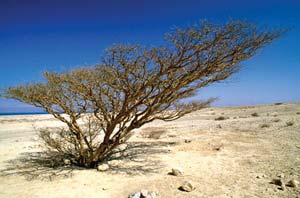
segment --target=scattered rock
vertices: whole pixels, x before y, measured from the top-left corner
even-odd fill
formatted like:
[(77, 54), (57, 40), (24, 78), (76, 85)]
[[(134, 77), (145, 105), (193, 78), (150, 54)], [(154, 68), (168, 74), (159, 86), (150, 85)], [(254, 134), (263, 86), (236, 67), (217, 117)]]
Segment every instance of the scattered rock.
[(286, 122), (286, 124), (287, 128), (289, 126), (293, 126), (294, 124), (294, 122), (293, 121), (290, 121)]
[(223, 146), (218, 146), (214, 148), (214, 150), (219, 151), (221, 150)]
[(284, 174), (282, 173), (277, 176), (280, 178), (284, 178)]
[(114, 158), (119, 158), (123, 155), (119, 152), (115, 152), (117, 153), (113, 153), (112, 156)]
[(178, 169), (172, 168), (171, 172), (167, 173), (170, 175), (177, 176), (182, 176), (183, 175), (182, 171)]
[(131, 194), (127, 197), (130, 198), (140, 198), (141, 196), (141, 192), (136, 192)]
[(299, 181), (294, 179), (290, 180), (287, 184), (287, 186), (293, 187), (294, 188), (298, 188), (299, 184)]
[(168, 142), (168, 145), (166, 146), (175, 146), (177, 143), (173, 141), (174, 142)]
[(283, 182), (281, 178), (279, 179), (273, 179), (271, 183), (274, 184), (278, 186), (283, 186)]
[(39, 138), (37, 137), (32, 138), (33, 141), (39, 141)]
[(138, 192), (135, 192), (129, 195), (128, 198), (156, 198), (156, 193), (154, 192), (147, 192), (149, 191), (144, 189)]
[(126, 144), (123, 144), (119, 145), (118, 149), (119, 151), (123, 151), (127, 149), (128, 145)]
[(264, 123), (259, 125), (261, 129), (262, 128), (269, 128), (270, 126), (270, 124)]
[(156, 198), (156, 193), (155, 192), (151, 192), (148, 196), (147, 198)]
[(278, 113), (277, 112), (273, 112), (272, 114), (271, 112), (271, 116), (277, 117), (278, 115)]
[(182, 191), (189, 192), (193, 191), (194, 189), (195, 191), (195, 187), (189, 182), (184, 182), (178, 189)]
[(228, 117), (220, 116), (214, 119), (217, 121), (219, 121), (228, 119)]
[(67, 159), (64, 159), (64, 165), (68, 166), (71, 165), (71, 160)]
[(72, 158), (70, 159), (72, 164), (77, 164), (77, 162), (75, 158)]
[(109, 169), (109, 165), (107, 164), (100, 164), (99, 166), (98, 164), (97, 170), (100, 171), (107, 171)]
[(286, 188), (283, 184), (279, 189), (283, 191), (287, 190), (286, 189)]
[(137, 158), (132, 161), (139, 162), (145, 162), (147, 160), (143, 158)]
[[(286, 190), (286, 186), (285, 186), (283, 181), (282, 178), (278, 178), (280, 179), (273, 179), (270, 183), (274, 184), (280, 187), (277, 187), (279, 188), (273, 190), (276, 192), (279, 190), (285, 191)], [(279, 174), (281, 175), (278, 175), (278, 177), (284, 177), (283, 174)], [(289, 184), (290, 183), (286, 184), (289, 185)]]
[(222, 127), (220, 123), (219, 125), (218, 123), (217, 128), (221, 129)]
[(282, 121), (278, 118), (274, 118), (276, 119), (273, 119), (270, 121), (274, 122), (278, 122)]
[(110, 160), (112, 161), (108, 161), (107, 163), (112, 166), (117, 166), (121, 163), (120, 162), (119, 160)]
[(188, 139), (185, 139), (184, 142), (187, 143), (191, 143), (192, 140)]
[(261, 178), (265, 178), (267, 176), (263, 174), (261, 175), (256, 176), (256, 178), (261, 179)]
[(144, 189), (140, 191), (141, 195), (142, 198), (147, 198), (148, 194), (148, 191)]

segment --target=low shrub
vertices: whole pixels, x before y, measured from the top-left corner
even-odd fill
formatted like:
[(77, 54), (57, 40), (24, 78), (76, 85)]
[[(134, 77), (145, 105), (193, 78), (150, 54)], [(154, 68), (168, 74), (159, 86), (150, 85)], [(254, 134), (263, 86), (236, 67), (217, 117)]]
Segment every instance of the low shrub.
[(258, 114), (258, 113), (255, 112), (251, 114), (251, 116), (256, 117), (260, 116)]
[(281, 102), (277, 102), (279, 103), (274, 103), (274, 105), (282, 105), (284, 103)]

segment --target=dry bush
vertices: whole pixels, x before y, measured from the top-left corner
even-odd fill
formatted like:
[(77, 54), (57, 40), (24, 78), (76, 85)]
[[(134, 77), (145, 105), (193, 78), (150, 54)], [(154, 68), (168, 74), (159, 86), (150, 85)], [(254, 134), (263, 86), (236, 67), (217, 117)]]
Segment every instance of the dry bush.
[(277, 102), (279, 103), (274, 103), (274, 105), (282, 105), (284, 103), (281, 102)]
[[(79, 166), (93, 168), (107, 157), (111, 151), (127, 140), (133, 130), (155, 120), (173, 121), (189, 113), (209, 106), (214, 99), (203, 101), (184, 103), (185, 99), (194, 96), (198, 90), (215, 82), (223, 81), (239, 70), (242, 62), (254, 56), (258, 50), (283, 34), (283, 30), (259, 30), (255, 25), (240, 21), (231, 21), (224, 24), (215, 24), (204, 21), (200, 24), (190, 26), (184, 29), (176, 28), (165, 36), (166, 42), (165, 46), (153, 47), (145, 47), (138, 45), (116, 45), (106, 50), (99, 64), (92, 66), (80, 68), (64, 73), (45, 72), (45, 80), (41, 83), (36, 83), (20, 86), (8, 87), (1, 96), (18, 100), (43, 109), (65, 124), (67, 129), (56, 132), (42, 132), (41, 137), (49, 148), (75, 159)], [(92, 116), (85, 121), (86, 125), (81, 125), (81, 120), (88, 114)]]
[(296, 112), (297, 115), (300, 115), (300, 112)]

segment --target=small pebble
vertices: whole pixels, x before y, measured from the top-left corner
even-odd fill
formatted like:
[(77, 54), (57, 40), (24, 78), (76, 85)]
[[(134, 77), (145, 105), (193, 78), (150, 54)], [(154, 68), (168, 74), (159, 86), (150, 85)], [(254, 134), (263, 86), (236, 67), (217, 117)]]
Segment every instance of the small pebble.
[(105, 171), (109, 169), (109, 165), (107, 164), (100, 164), (99, 166), (98, 164), (97, 170), (100, 171)]
[(171, 173), (170, 171), (169, 175), (178, 176), (182, 176), (183, 175), (181, 170), (174, 168), (172, 168)]
[(282, 179), (273, 179), (271, 183), (276, 185), (279, 186), (283, 186), (283, 183)]
[(284, 178), (284, 174), (282, 173), (277, 176), (280, 178)]
[(184, 182), (178, 189), (182, 191), (189, 192), (193, 191), (194, 189), (195, 191), (195, 187), (189, 182)]
[(294, 179), (290, 180), (287, 184), (289, 186), (294, 188), (298, 188), (299, 184), (299, 181), (298, 181)]
[(71, 160), (67, 159), (64, 159), (64, 165), (68, 166), (71, 165)]
[(142, 198), (146, 198), (148, 195), (148, 191), (144, 189), (143, 189), (139, 192), (141, 192), (141, 196)]
[(191, 143), (191, 140), (187, 139), (185, 139), (184, 142), (187, 143)]
[(283, 191), (287, 190), (286, 189), (286, 188), (283, 184), (279, 189)]

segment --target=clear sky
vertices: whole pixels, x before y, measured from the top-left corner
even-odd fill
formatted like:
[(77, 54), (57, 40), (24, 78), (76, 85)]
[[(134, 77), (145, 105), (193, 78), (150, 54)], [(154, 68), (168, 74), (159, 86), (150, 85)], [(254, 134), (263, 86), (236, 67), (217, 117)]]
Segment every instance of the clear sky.
[[(219, 106), (246, 105), (262, 104), (278, 102), (300, 102), (300, 0), (253, 0), (249, 1), (235, 0), (116, 0), (43, 0), (0, 0), (0, 89), (9, 86), (41, 81), (43, 71), (64, 71), (77, 66), (90, 65), (99, 62), (104, 49), (115, 43), (141, 43), (147, 45), (163, 45), (163, 35), (175, 26), (185, 26), (196, 22), (202, 19), (206, 19), (215, 22), (224, 22), (230, 18), (241, 19), (263, 26), (278, 27), (292, 27), (291, 31), (264, 49), (255, 57), (245, 62), (242, 70), (224, 83), (219, 83), (199, 91), (197, 98), (202, 99), (210, 97), (220, 97), (214, 105)], [(40, 111), (28, 105), (11, 100), (0, 99), (0, 112), (17, 112)]]

